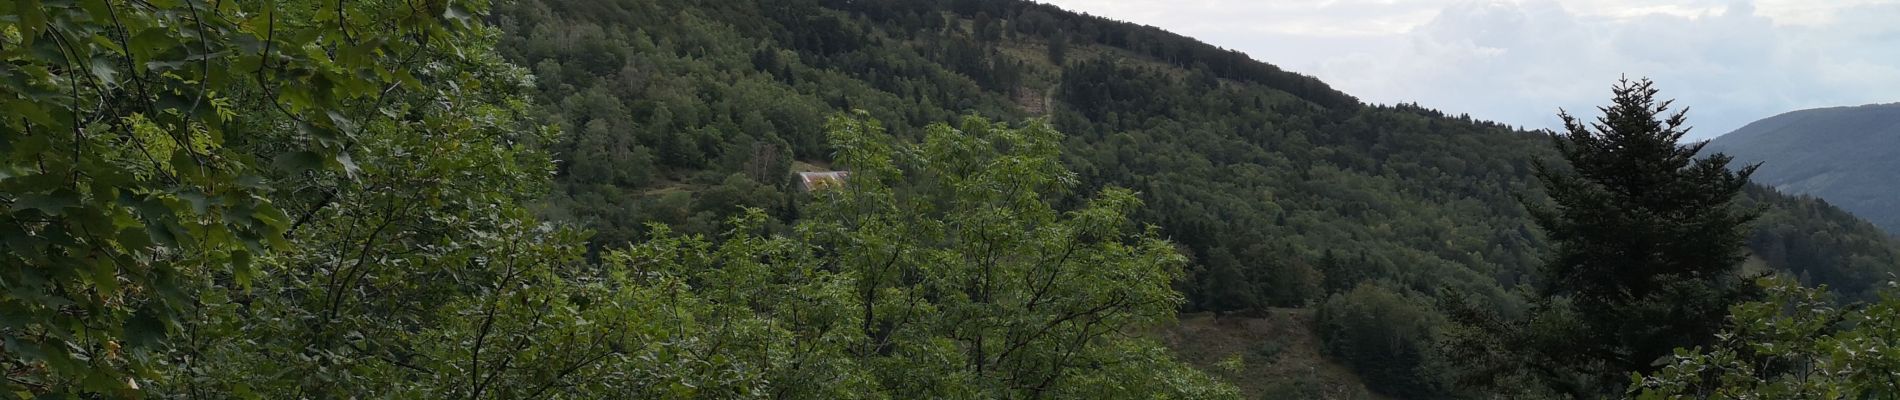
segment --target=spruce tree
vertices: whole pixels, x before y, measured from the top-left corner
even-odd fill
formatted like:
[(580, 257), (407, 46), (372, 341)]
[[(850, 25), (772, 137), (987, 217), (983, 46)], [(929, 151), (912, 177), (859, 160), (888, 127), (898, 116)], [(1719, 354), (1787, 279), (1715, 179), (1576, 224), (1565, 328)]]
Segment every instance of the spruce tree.
[(1721, 327), (1728, 307), (1750, 297), (1753, 286), (1739, 272), (1748, 225), (1760, 212), (1734, 204), (1755, 167), (1729, 169), (1731, 158), (1722, 154), (1698, 157), (1705, 143), (1681, 143), (1688, 131), (1686, 109), (1671, 112), (1671, 101), (1658, 101), (1651, 80), (1621, 80), (1614, 88), (1613, 105), (1598, 108), (1604, 114), (1591, 123), (1561, 112), (1565, 132), (1552, 135), (1568, 168), (1539, 164), (1537, 174), (1553, 204), (1529, 206), (1536, 220), (1558, 246), (1542, 272), (1537, 291), (1544, 298), (1528, 332), (1550, 370), (1571, 370), (1570, 378), (1582, 378), (1573, 388), (1613, 389), (1630, 372), (1649, 371), (1656, 360), (1678, 348), (1710, 344)]

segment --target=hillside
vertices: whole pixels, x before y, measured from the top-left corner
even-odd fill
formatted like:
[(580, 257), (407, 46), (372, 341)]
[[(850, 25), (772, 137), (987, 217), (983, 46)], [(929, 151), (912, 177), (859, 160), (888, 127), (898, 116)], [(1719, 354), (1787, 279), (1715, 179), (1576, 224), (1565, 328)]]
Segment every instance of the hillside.
[(1780, 399), (1791, 390), (1864, 398), (1900, 391), (1890, 338), (1900, 336), (1900, 288), (1878, 284), (1896, 272), (1895, 242), (1872, 225), (1813, 197), (1790, 197), (1730, 170), (1726, 158), (1699, 159), (1648, 79), (1617, 83), (1602, 125), (1545, 136), (1408, 105), (1367, 105), (1312, 78), (1162, 31), (1015, 0), (580, 0), (347, 2), (290, 0), (267, 2), (0, 2), (0, 76), (0, 322), (0, 392), (7, 398), (905, 399), (1582, 398), (1730, 393)]
[[(1206, 275), (1241, 276), (1241, 288), (1214, 288), (1206, 280), (1185, 285), (1194, 309), (1236, 308), (1204, 292), (1233, 289), (1239, 302), (1297, 307), (1374, 278), (1428, 293), (1446, 286), (1483, 292), (1509, 309), (1503, 289), (1524, 283), (1543, 245), (1514, 196), (1530, 189), (1532, 164), (1551, 155), (1541, 135), (1407, 105), (1366, 106), (1318, 81), (1165, 31), (1066, 12), (1050, 6), (1011, 0), (911, 1), (743, 1), (712, 4), (650, 0), (605, 1), (526, 1), (497, 11), (496, 24), (509, 32), (500, 51), (536, 74), (550, 115), (568, 134), (555, 150), (565, 161), (551, 214), (582, 220), (598, 231), (597, 243), (623, 243), (640, 238), (646, 222), (662, 222), (687, 231), (707, 232), (742, 205), (767, 208), (786, 221), (795, 218), (784, 173), (794, 161), (822, 162), (830, 156), (821, 133), (825, 118), (852, 109), (865, 109), (901, 136), (916, 137), (923, 126), (971, 112), (1003, 120), (1044, 117), (1069, 136), (1063, 154), (1087, 187), (1115, 185), (1137, 189), (1147, 203), (1139, 219), (1158, 224), (1194, 258)], [(1896, 262), (1890, 242), (1847, 218), (1822, 212), (1801, 214), (1760, 230), (1758, 239), (1806, 256), (1771, 267), (1850, 277), (1883, 276)], [(1796, 199), (1760, 192), (1778, 215), (1800, 211)], [(1866, 279), (1825, 280), (1853, 293), (1866, 287)]]
[(1758, 182), (1788, 193), (1812, 195), (1866, 219), (1890, 232), (1900, 234), (1900, 104), (1854, 106), (1795, 111), (1756, 121), (1712, 141), (1708, 148), (1735, 156), (1739, 162), (1763, 164), (1753, 178)]
[[(1139, 223), (1156, 225), (1194, 264), (1178, 287), (1187, 297), (1183, 312), (1310, 307), (1369, 283), (1392, 288), (1392, 296), (1423, 305), (1447, 291), (1471, 295), (1486, 308), (1515, 316), (1528, 306), (1513, 290), (1530, 283), (1549, 246), (1524, 210), (1518, 195), (1537, 201), (1533, 166), (1555, 155), (1544, 135), (1409, 105), (1366, 105), (1320, 81), (1159, 29), (1071, 13), (1049, 6), (1015, 0), (751, 1), (695, 2), (664, 0), (539, 0), (503, 6), (491, 19), (505, 31), (500, 53), (535, 73), (543, 112), (567, 134), (554, 148), (562, 165), (544, 215), (583, 223), (595, 231), (594, 251), (646, 239), (651, 221), (688, 233), (714, 233), (743, 206), (766, 209), (780, 229), (805, 213), (786, 177), (793, 165), (828, 165), (835, 152), (824, 141), (826, 118), (862, 109), (902, 140), (918, 140), (926, 126), (973, 114), (1011, 123), (1040, 118), (1066, 135), (1061, 154), (1085, 194), (1110, 185), (1134, 189), (1145, 204), (1134, 215)], [(1764, 265), (1858, 296), (1900, 265), (1894, 243), (1878, 230), (1828, 205), (1754, 188), (1749, 200), (1769, 209), (1749, 242)], [(1072, 208), (1084, 200), (1077, 195), (1062, 202)], [(1203, 352), (1187, 340), (1183, 353)]]

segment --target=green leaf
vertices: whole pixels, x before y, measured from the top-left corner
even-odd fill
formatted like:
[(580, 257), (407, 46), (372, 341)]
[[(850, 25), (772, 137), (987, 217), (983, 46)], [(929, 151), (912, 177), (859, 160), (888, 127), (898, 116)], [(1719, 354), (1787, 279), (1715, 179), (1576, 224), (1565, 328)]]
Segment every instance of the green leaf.
[(54, 119), (48, 111), (40, 105), (26, 101), (9, 101), (6, 107), (8, 112), (14, 115), (18, 115), (33, 123), (50, 127), (60, 127), (61, 125), (58, 120)]
[(33, 262), (45, 262), (46, 258), (42, 250), (43, 244), (41, 240), (22, 231), (15, 227), (8, 227), (0, 231), (0, 240), (4, 240), (4, 245), (18, 257)]
[(203, 193), (192, 191), (187, 191), (175, 194), (178, 198), (187, 202), (191, 207), (193, 212), (200, 214), (206, 214), (209, 210), (211, 200)]
[(466, 22), (472, 18), (472, 13), (459, 3), (450, 3), (444, 10), (443, 16), (448, 19), (458, 22)]
[(335, 162), (342, 167), (347, 176), (355, 177), (360, 171), (360, 169), (348, 152), (339, 152), (334, 159)]
[(44, 31), (47, 21), (44, 7), (39, 0), (16, 0), (16, 6), (20, 15), (20, 30), (23, 46), (31, 46), (40, 33)]
[(266, 225), (280, 230), (287, 229), (289, 224), (285, 219), (285, 215), (273, 205), (267, 202), (261, 202), (253, 207), (251, 217)]
[(102, 35), (93, 35), (91, 39), (92, 43), (105, 48), (117, 54), (124, 54), (125, 50), (116, 42), (109, 37)]
[(172, 247), (178, 246), (177, 238), (175, 234), (171, 231), (169, 223), (159, 222), (154, 222), (147, 224), (146, 229), (153, 241), (158, 244), (163, 246)]
[(47, 194), (22, 194), (13, 205), (13, 211), (37, 210), (48, 215), (61, 215), (64, 209), (77, 207), (79, 203), (77, 195), (69, 191), (62, 190)]
[(140, 308), (131, 319), (126, 321), (124, 328), (129, 345), (143, 347), (149, 347), (162, 344), (166, 334), (165, 323), (160, 318), (157, 311), (150, 308)]
[(273, 163), (273, 167), (286, 172), (301, 172), (307, 170), (321, 169), (324, 164), (325, 157), (314, 151), (305, 150), (281, 154), (274, 159)]
[(107, 57), (95, 57), (90, 61), (89, 68), (89, 72), (110, 87), (117, 86), (116, 76), (118, 72), (114, 66), (114, 60)]
[(100, 292), (108, 294), (116, 294), (119, 289), (119, 283), (117, 277), (118, 268), (112, 263), (110, 258), (101, 258), (99, 259), (89, 260), (91, 282)]
[(140, 252), (153, 246), (154, 244), (150, 235), (143, 227), (131, 227), (120, 231), (117, 238), (120, 246), (134, 252)]
[(0, 165), (0, 181), (4, 181), (16, 177), (25, 176), (30, 173), (24, 168), (13, 165)]
[[(140, 65), (150, 70), (160, 66), (152, 65), (158, 61), (151, 61), (156, 57), (165, 53), (179, 46), (178, 42), (172, 38), (168, 30), (161, 28), (150, 28), (133, 35), (128, 41), (127, 53), (133, 57), (134, 65)], [(172, 66), (168, 69), (174, 69), (178, 66)]]
[(241, 289), (248, 291), (252, 288), (252, 282), (254, 279), (254, 269), (252, 265), (253, 258), (251, 252), (241, 250), (232, 252), (233, 279), (239, 284)]
[(327, 112), (327, 116), (337, 130), (341, 131), (346, 134), (356, 131), (357, 127), (354, 121), (347, 116), (338, 111), (332, 110)]

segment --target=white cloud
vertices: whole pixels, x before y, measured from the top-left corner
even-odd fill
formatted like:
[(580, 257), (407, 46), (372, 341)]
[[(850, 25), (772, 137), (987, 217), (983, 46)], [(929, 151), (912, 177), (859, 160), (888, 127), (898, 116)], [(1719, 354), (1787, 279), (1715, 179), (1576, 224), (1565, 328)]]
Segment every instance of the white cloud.
[(1053, 0), (1054, 4), (1109, 17), (1158, 26), (1254, 55), (1258, 59), (1317, 76), (1349, 93), (1375, 103), (1418, 102), (1427, 106), (1533, 128), (1555, 127), (1558, 107), (1587, 115), (1608, 98), (1608, 86), (1621, 76), (1654, 78), (1667, 95), (1692, 108), (1691, 123), (1699, 126), (1696, 137), (1712, 137), (1759, 118), (1802, 108), (1900, 101), (1900, 23), (1900, 0), (1765, 0), (1753, 3), (1722, 0), (1530, 0), (1508, 1), (1428, 0), (1304, 0), (1276, 1), (1192, 0)]

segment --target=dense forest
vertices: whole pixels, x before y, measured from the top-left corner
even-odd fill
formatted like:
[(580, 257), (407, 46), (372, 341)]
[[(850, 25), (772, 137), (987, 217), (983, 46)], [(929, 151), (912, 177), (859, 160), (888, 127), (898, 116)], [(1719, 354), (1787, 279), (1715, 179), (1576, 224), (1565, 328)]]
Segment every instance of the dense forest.
[[(600, 247), (639, 240), (648, 220), (691, 232), (710, 232), (742, 206), (765, 208), (787, 222), (799, 216), (785, 170), (831, 165), (819, 127), (826, 116), (859, 108), (889, 124), (897, 137), (916, 138), (921, 127), (973, 113), (1003, 120), (1041, 117), (1069, 135), (1062, 155), (1084, 187), (1122, 186), (1137, 190), (1149, 205), (1135, 219), (1158, 225), (1195, 260), (1201, 279), (1184, 286), (1196, 311), (1306, 305), (1365, 281), (1381, 280), (1422, 293), (1448, 287), (1490, 294), (1501, 307), (1515, 307), (1504, 292), (1525, 281), (1545, 246), (1516, 197), (1532, 189), (1532, 165), (1553, 155), (1544, 136), (1408, 105), (1367, 106), (1314, 80), (1156, 29), (1083, 16), (1026, 1), (965, 1), (746, 2), (523, 2), (497, 11), (496, 24), (515, 34), (503, 38), (502, 54), (533, 71), (552, 119), (570, 134), (555, 152), (564, 162), (548, 215), (587, 222)], [(1751, 240), (1770, 268), (1788, 270), (1848, 293), (1862, 293), (1900, 259), (1886, 236), (1843, 212), (1765, 190), (1751, 190), (1749, 196), (1772, 210)]]
[[(1408, 105), (1367, 105), (1316, 80), (1160, 30), (1013, 0), (569, 0), (336, 2), (46, 1), (0, 4), (0, 130), (0, 340), (1, 398), (1243, 398), (1236, 376), (1185, 362), (1145, 331), (1174, 324), (1179, 313), (1241, 315), (1294, 307), (1312, 315), (1325, 352), (1381, 395), (1404, 398), (1597, 397), (1891, 395), (1900, 300), (1879, 284), (1900, 269), (1900, 248), (1883, 232), (1821, 201), (1779, 194), (1680, 139), (1685, 117), (1659, 105), (1648, 81), (1619, 83), (1600, 126), (1574, 120), (1565, 132), (1537, 133)], [(800, 190), (793, 171), (850, 170), (836, 190)]]

